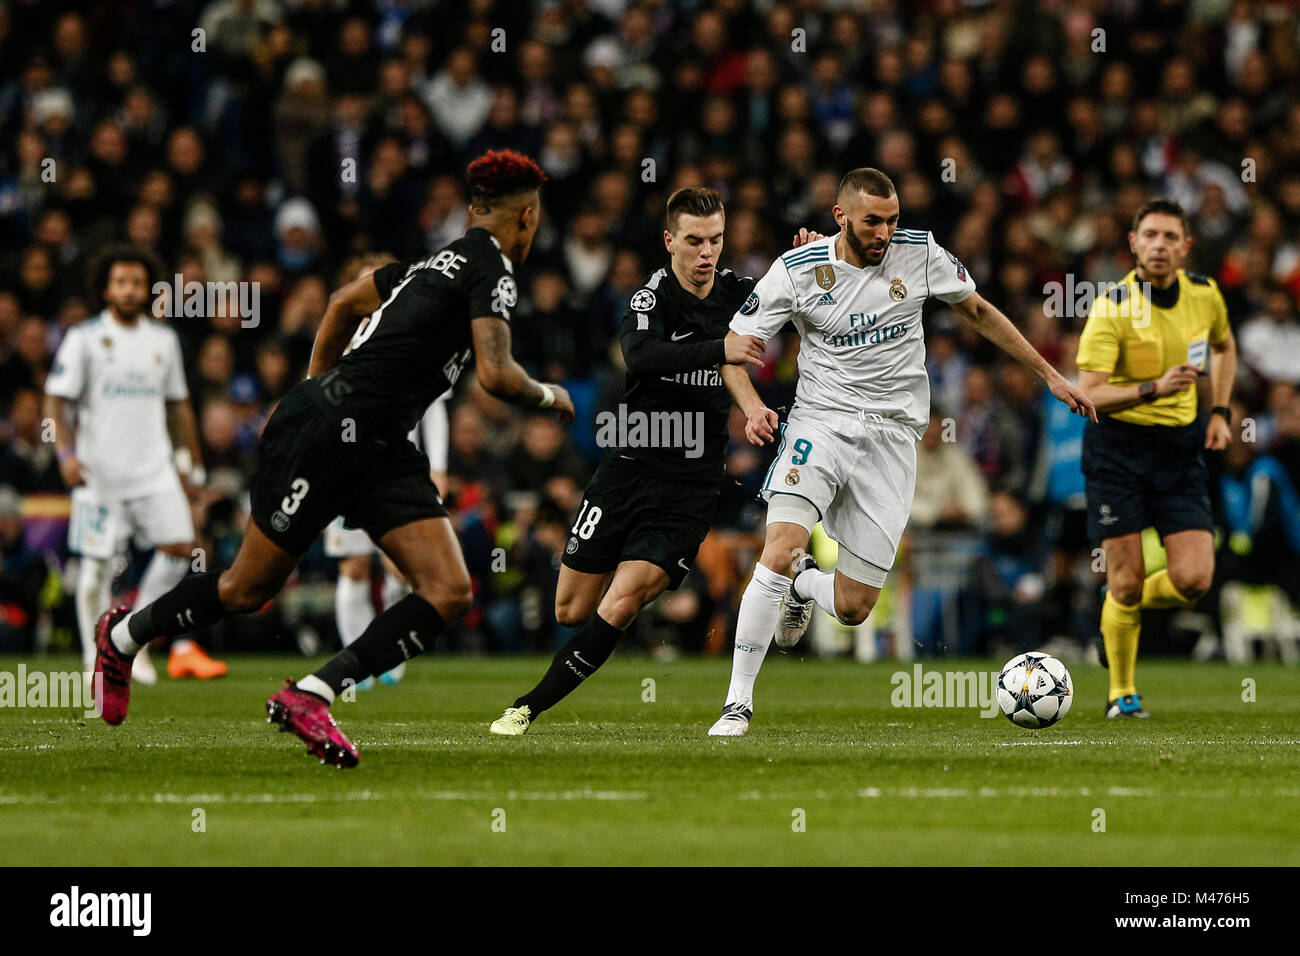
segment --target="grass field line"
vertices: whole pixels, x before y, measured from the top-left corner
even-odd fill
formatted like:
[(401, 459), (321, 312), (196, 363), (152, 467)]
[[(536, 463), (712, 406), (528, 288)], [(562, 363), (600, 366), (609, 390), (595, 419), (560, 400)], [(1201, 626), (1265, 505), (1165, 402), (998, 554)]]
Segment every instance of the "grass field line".
[[(29, 795), (0, 793), (0, 805), (45, 806), (100, 804), (154, 804), (175, 805), (252, 804), (275, 805), (437, 801), (482, 803), (503, 802), (647, 801), (655, 798), (647, 791), (594, 790), (533, 791), (529, 790), (479, 791), (440, 790), (386, 793), (367, 790), (328, 793), (173, 793), (101, 794), (91, 797), (80, 795)], [(1023, 798), (1122, 797), (1167, 797), (1165, 790), (1115, 786), (1104, 788), (1032, 786), (976, 787), (863, 787), (852, 793), (820, 789), (808, 792), (749, 790), (729, 795), (736, 801), (831, 800), (852, 796), (865, 799), (935, 800), (976, 798), (993, 799)], [(1280, 787), (1269, 790), (1188, 789), (1179, 787), (1179, 797), (1203, 799), (1249, 796), (1300, 797), (1299, 788)]]
[(423, 800), (432, 801), (474, 802), (518, 800), (527, 802), (610, 801), (645, 800), (651, 796), (645, 791), (585, 790), (563, 791), (456, 791), (452, 790), (418, 791), (386, 794), (368, 790), (339, 792), (330, 794), (287, 793), (201, 793), (179, 794), (174, 793), (104, 794), (89, 798), (69, 795), (38, 795), (0, 794), (0, 805), (55, 805), (93, 803), (109, 804), (138, 803), (200, 805), (218, 803), (281, 804), (373, 802), (394, 801), (407, 802)]

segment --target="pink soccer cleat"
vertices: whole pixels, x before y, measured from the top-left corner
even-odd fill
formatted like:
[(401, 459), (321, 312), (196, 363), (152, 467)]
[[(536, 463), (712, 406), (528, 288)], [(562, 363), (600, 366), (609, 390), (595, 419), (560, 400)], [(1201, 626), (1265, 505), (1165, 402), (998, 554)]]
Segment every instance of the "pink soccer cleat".
[(95, 673), (100, 679), (91, 686), (100, 688), (96, 703), (103, 719), (108, 725), (120, 725), (126, 718), (129, 706), (134, 656), (122, 654), (112, 643), (110, 635), (115, 624), (131, 611), (128, 606), (117, 606), (101, 615), (95, 626), (95, 642), (97, 653), (95, 663)]
[(308, 753), (320, 758), (322, 764), (329, 763), (339, 768), (356, 766), (360, 758), (359, 751), (340, 730), (327, 705), (320, 697), (297, 689), (291, 680), (286, 680), (283, 687), (267, 700), (268, 722), (279, 724), (281, 731), (291, 731), (307, 744)]

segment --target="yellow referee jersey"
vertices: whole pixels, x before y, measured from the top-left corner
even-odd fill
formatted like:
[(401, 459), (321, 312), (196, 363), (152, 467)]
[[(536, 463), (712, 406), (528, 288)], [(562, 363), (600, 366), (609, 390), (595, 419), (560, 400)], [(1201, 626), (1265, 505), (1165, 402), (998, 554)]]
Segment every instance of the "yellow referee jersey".
[[(1157, 307), (1142, 294), (1142, 286), (1134, 270), (1094, 302), (1080, 338), (1077, 361), (1079, 369), (1109, 373), (1109, 385), (1134, 385), (1161, 377), (1169, 368), (1186, 363), (1207, 370), (1210, 346), (1224, 342), (1230, 331), (1225, 301), (1214, 279), (1181, 269), (1177, 271), (1178, 297), (1172, 308)], [(1192, 383), (1179, 392), (1111, 414), (1113, 418), (1135, 424), (1177, 426), (1191, 424), (1197, 417), (1196, 387)]]

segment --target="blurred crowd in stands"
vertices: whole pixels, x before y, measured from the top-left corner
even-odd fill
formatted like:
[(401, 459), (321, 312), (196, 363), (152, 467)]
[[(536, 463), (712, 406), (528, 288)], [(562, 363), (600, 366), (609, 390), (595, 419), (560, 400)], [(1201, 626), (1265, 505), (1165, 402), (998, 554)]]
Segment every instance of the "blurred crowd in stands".
[[(1300, 603), (1300, 22), (1294, 3), (1216, 0), (992, 2), (988, 0), (282, 0), (0, 0), (0, 649), (76, 641), (60, 570), (66, 566), (66, 500), (40, 414), (41, 385), (63, 334), (101, 307), (84, 280), (89, 257), (106, 241), (123, 238), (153, 250), (180, 281), (256, 283), (255, 322), (233, 309), (171, 319), (183, 342), (210, 483), (198, 507), (209, 554), (227, 563), (238, 544), (258, 433), (274, 404), (302, 375), (328, 295), (364, 252), (422, 257), (462, 233), (465, 221), (464, 164), (483, 149), (509, 147), (533, 154), (548, 172), (543, 229), (525, 266), (513, 329), (516, 355), (535, 375), (567, 385), (580, 411), (573, 427), (493, 401), (466, 375), (452, 406), (447, 495), (476, 581), (477, 607), (447, 643), (476, 651), (550, 648), (560, 637), (551, 613), (556, 562), (583, 485), (599, 458), (592, 420), (623, 388), (616, 332), (630, 294), (663, 262), (662, 205), (672, 189), (697, 182), (721, 189), (728, 208), (724, 267), (760, 276), (801, 225), (831, 234), (835, 187), (846, 169), (874, 164), (896, 180), (905, 228), (930, 229), (1039, 349), (1069, 375), (1084, 314), (1044, 309), (1047, 285), (1113, 282), (1132, 267), (1126, 236), (1133, 211), (1152, 195), (1172, 196), (1189, 210), (1195, 239), (1189, 267), (1219, 281), (1242, 352), (1235, 422), (1250, 432), (1212, 463), (1222, 530), (1218, 582), (1242, 582), (1248, 603), (1275, 585)], [(921, 449), (915, 511), (887, 600), (872, 622), (879, 651), (976, 652), (1092, 639), (1101, 577), (1084, 531), (1079, 421), (943, 307), (925, 314), (935, 417)], [(722, 515), (686, 586), (637, 625), (650, 648), (724, 649), (764, 513), (754, 498), (771, 452), (748, 447), (736, 426)], [(332, 563), (315, 549), (278, 606), (215, 637), (219, 648), (328, 643)], [(797, 339), (791, 330), (771, 343), (758, 382), (771, 407), (790, 405)], [(1219, 587), (1201, 606), (1203, 641), (1219, 627)]]

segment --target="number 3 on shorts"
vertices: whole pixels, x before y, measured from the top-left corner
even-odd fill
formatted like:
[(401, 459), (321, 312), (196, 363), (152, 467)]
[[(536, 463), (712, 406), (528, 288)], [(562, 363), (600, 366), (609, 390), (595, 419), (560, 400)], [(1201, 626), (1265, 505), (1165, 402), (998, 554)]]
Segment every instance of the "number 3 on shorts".
[(812, 450), (812, 444), (809, 440), (801, 438), (792, 443), (794, 452), (791, 459), (792, 464), (797, 466), (803, 465), (807, 462)]
[(280, 510), (287, 515), (292, 515), (296, 513), (302, 500), (310, 490), (310, 483), (305, 479), (300, 477), (293, 480), (291, 487), (291, 493), (282, 499)]

